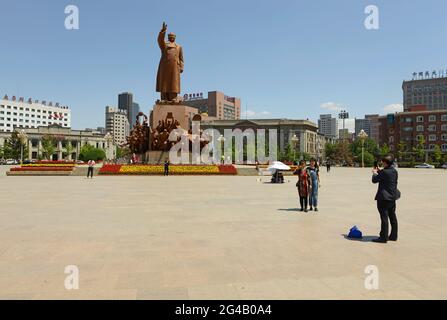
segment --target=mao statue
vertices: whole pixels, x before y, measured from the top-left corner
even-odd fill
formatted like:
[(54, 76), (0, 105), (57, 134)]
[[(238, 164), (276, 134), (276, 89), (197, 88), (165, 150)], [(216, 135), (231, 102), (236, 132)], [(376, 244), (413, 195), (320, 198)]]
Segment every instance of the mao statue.
[(161, 52), (161, 57), (158, 70), (157, 77), (156, 91), (161, 93), (161, 102), (179, 102), (178, 94), (181, 92), (180, 79), (180, 75), (183, 71), (184, 67), (183, 52), (182, 47), (175, 42), (176, 38), (176, 34), (170, 33), (168, 35), (168, 42), (165, 42), (165, 37), (167, 30), (167, 26), (164, 22), (158, 37), (158, 42)]

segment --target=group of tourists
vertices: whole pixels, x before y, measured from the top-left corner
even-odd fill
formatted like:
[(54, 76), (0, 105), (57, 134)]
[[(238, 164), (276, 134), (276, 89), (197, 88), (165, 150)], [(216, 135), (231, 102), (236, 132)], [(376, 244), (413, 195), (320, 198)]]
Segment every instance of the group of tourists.
[[(300, 161), (298, 167), (294, 173), (294, 174), (298, 176), (298, 181), (296, 185), (297, 186), (299, 198), (301, 209), (300, 211), (304, 212), (313, 211), (318, 212), (318, 192), (320, 185), (319, 165), (315, 159), (311, 159), (309, 167), (304, 160)], [(310, 207), (308, 210), (308, 206)]]
[[(378, 189), (375, 198), (381, 221), (381, 229), (379, 237), (372, 241), (378, 243), (386, 243), (389, 241), (397, 241), (398, 237), (398, 222), (396, 212), (396, 201), (400, 199), (401, 194), (397, 187), (398, 185), (398, 173), (396, 169), (395, 160), (392, 155), (387, 155), (381, 161), (383, 169), (376, 163), (373, 169), (372, 183), (378, 184)], [(299, 200), (301, 208), (300, 211), (305, 212), (313, 211), (318, 212), (318, 191), (320, 187), (320, 182), (319, 167), (318, 162), (312, 158), (308, 166), (304, 160), (300, 161), (298, 167), (294, 173), (298, 177), (298, 181), (296, 185), (298, 190)], [(330, 172), (330, 163), (327, 167), (328, 172)], [(391, 231), (388, 230), (391, 223)]]

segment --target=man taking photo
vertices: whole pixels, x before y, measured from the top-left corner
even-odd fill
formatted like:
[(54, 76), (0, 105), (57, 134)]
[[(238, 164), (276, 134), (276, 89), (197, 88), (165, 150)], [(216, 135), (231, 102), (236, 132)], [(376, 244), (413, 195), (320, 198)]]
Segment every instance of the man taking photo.
[[(398, 182), (398, 173), (394, 166), (394, 156), (389, 155), (381, 159), (384, 167), (381, 171), (376, 165), (373, 171), (372, 183), (379, 184), (377, 193), (375, 199), (377, 202), (377, 207), (380, 214), (381, 222), (381, 227), (380, 236), (378, 239), (374, 239), (373, 242), (380, 243), (387, 243), (387, 241), (397, 241), (398, 237), (398, 223), (396, 213), (396, 202), (400, 197), (400, 193), (397, 188)], [(391, 224), (391, 232), (389, 235), (389, 221)]]

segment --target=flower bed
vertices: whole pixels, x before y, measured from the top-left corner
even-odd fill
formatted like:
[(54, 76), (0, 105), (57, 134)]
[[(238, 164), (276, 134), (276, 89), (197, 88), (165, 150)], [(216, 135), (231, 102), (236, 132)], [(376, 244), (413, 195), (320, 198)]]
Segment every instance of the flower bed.
[(50, 171), (72, 171), (73, 169), (73, 167), (20, 167), (16, 168), (11, 168), (10, 171), (13, 172), (26, 172), (26, 171), (30, 172), (34, 172), (45, 171), (45, 172)]
[[(237, 169), (233, 166), (203, 165), (171, 165), (169, 170), (171, 175), (233, 175), (237, 174)], [(164, 165), (105, 165), (100, 169), (99, 174), (106, 175), (163, 175), (164, 171)]]
[(36, 163), (32, 164), (24, 164), (20, 167), (75, 167), (75, 164), (73, 163)]

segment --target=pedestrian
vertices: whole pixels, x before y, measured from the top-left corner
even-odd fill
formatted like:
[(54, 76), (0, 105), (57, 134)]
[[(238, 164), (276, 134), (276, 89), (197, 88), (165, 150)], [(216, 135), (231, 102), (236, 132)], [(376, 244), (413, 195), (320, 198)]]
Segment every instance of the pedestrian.
[(88, 163), (88, 167), (87, 178), (91, 177), (93, 180), (94, 168), (95, 164), (96, 164), (94, 160), (89, 160)]
[(331, 164), (329, 160), (327, 160), (326, 164), (327, 172), (329, 173), (331, 170)]
[[(397, 187), (398, 185), (398, 173), (394, 166), (394, 156), (389, 155), (381, 159), (384, 167), (381, 171), (377, 166), (373, 170), (372, 182), (375, 184), (379, 184), (377, 193), (375, 199), (377, 202), (377, 207), (380, 215), (381, 223), (381, 229), (379, 238), (373, 240), (373, 242), (380, 243), (387, 243), (387, 241), (398, 241), (398, 224), (396, 212), (396, 202), (400, 197), (400, 192)], [(389, 227), (389, 223), (391, 223), (391, 234), (388, 233)]]
[(170, 166), (169, 160), (166, 160), (164, 164), (164, 176), (169, 176), (169, 172)]
[(308, 212), (308, 199), (309, 195), (310, 179), (308, 172), (306, 168), (306, 162), (303, 160), (301, 160), (297, 169), (294, 174), (298, 176), (298, 181), (296, 185), (298, 190), (299, 199), (301, 208), (300, 212)]
[(316, 160), (311, 158), (310, 165), (307, 171), (310, 179), (311, 184), (310, 185), (310, 194), (309, 199), (310, 211), (313, 211), (318, 212), (318, 193), (320, 185), (320, 182), (319, 167)]

